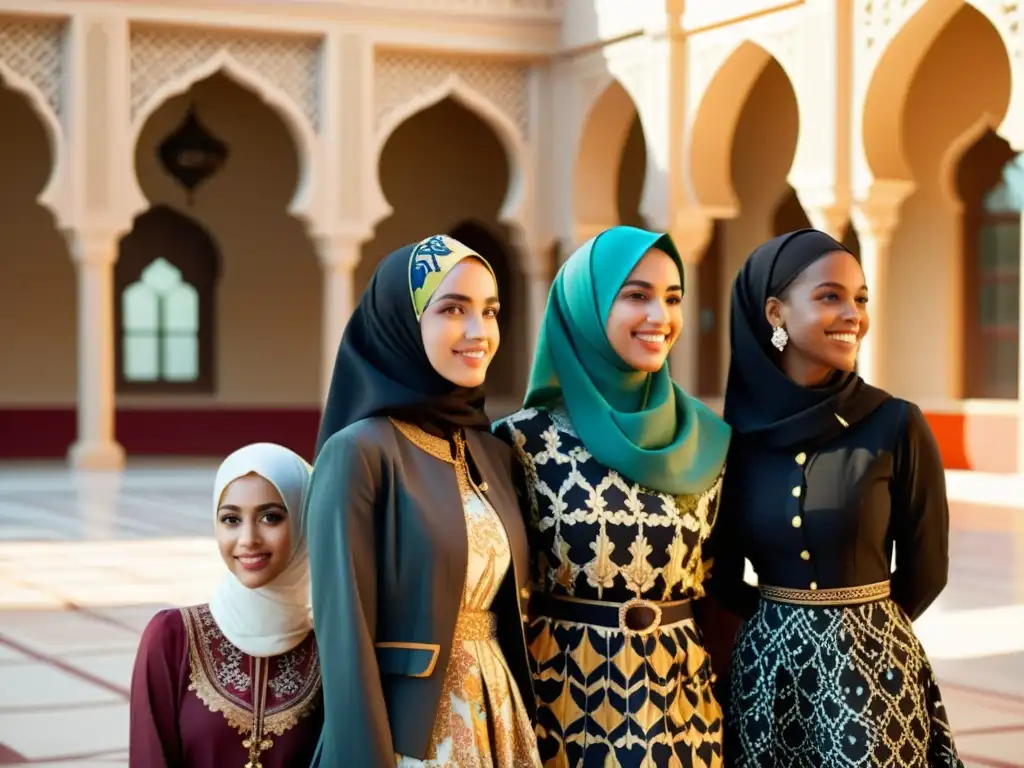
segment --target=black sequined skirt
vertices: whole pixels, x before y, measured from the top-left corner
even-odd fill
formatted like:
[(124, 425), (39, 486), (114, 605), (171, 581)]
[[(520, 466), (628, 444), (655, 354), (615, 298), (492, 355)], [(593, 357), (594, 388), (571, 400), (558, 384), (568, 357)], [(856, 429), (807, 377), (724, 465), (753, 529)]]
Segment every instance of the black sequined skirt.
[(736, 768), (963, 768), (958, 755), (933, 671), (905, 613), (891, 599), (849, 607), (807, 607), (762, 601), (753, 617), (742, 627), (734, 649), (726, 714), (725, 753), (727, 765)]

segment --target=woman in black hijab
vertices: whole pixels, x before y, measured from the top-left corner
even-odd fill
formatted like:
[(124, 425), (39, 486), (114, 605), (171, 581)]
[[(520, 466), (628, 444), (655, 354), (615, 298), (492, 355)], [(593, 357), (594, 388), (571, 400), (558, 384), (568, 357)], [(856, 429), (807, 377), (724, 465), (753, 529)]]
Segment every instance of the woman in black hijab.
[(540, 766), (530, 718), (535, 706), (522, 621), (528, 574), (527, 540), (513, 482), (512, 449), (490, 434), (481, 386), (499, 341), (497, 285), (487, 261), (456, 240), (440, 234), (394, 252), (382, 261), (348, 324), (341, 343), (322, 425), (304, 520), (310, 560), (314, 628), (321, 660), (324, 700), (324, 723), (312, 768), (424, 768), (437, 765), (513, 767)]
[[(948, 510), (943, 469), (937, 446), (919, 407), (868, 385), (855, 373), (857, 349), (868, 329), (867, 290), (860, 263), (846, 248), (824, 233), (809, 228), (778, 237), (755, 249), (740, 271), (733, 287), (731, 314), (731, 361), (723, 416), (734, 429), (720, 511), (712, 542), (712, 593), (728, 608), (746, 619), (733, 651), (726, 719), (726, 758), (730, 766), (870, 766), (902, 768), (961, 766), (932, 670), (911, 625), (945, 587), (948, 565)], [(744, 582), (744, 560), (749, 558), (759, 579), (757, 589)], [(894, 548), (898, 567), (889, 572)]]

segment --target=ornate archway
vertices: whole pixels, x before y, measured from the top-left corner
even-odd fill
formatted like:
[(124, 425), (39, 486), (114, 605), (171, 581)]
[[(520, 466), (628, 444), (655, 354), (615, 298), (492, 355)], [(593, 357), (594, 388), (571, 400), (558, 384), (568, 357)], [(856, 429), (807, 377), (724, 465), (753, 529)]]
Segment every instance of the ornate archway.
[(588, 110), (576, 155), (573, 179), (573, 213), (577, 241), (582, 242), (602, 230), (620, 223), (643, 227), (647, 224), (640, 210), (646, 175), (647, 153), (642, 124), (633, 98), (618, 80), (612, 78)]

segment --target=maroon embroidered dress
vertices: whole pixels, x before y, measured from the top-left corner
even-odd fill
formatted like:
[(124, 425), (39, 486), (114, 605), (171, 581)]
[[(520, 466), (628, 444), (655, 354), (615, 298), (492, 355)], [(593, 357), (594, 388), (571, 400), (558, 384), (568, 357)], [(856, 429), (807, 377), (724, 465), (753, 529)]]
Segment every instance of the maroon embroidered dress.
[(313, 632), (297, 647), (276, 657), (258, 658), (244, 654), (223, 636), (206, 605), (160, 611), (153, 617), (142, 636), (132, 676), (130, 714), (130, 766), (142, 768), (288, 768), (308, 766), (315, 749), (323, 720), (320, 667)]

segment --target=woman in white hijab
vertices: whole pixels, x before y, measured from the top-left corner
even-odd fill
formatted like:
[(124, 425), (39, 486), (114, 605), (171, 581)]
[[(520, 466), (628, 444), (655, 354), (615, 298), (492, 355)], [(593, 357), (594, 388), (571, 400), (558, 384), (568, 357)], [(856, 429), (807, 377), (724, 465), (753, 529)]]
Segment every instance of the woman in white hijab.
[(322, 724), (320, 664), (312, 631), (308, 558), (300, 518), (311, 469), (301, 457), (283, 446), (258, 442), (235, 451), (222, 463), (216, 477), (213, 501), (216, 540), (228, 571), (207, 604), (159, 611), (147, 626), (140, 643), (131, 683), (130, 765), (148, 768), (243, 768), (279, 768), (309, 764)]

